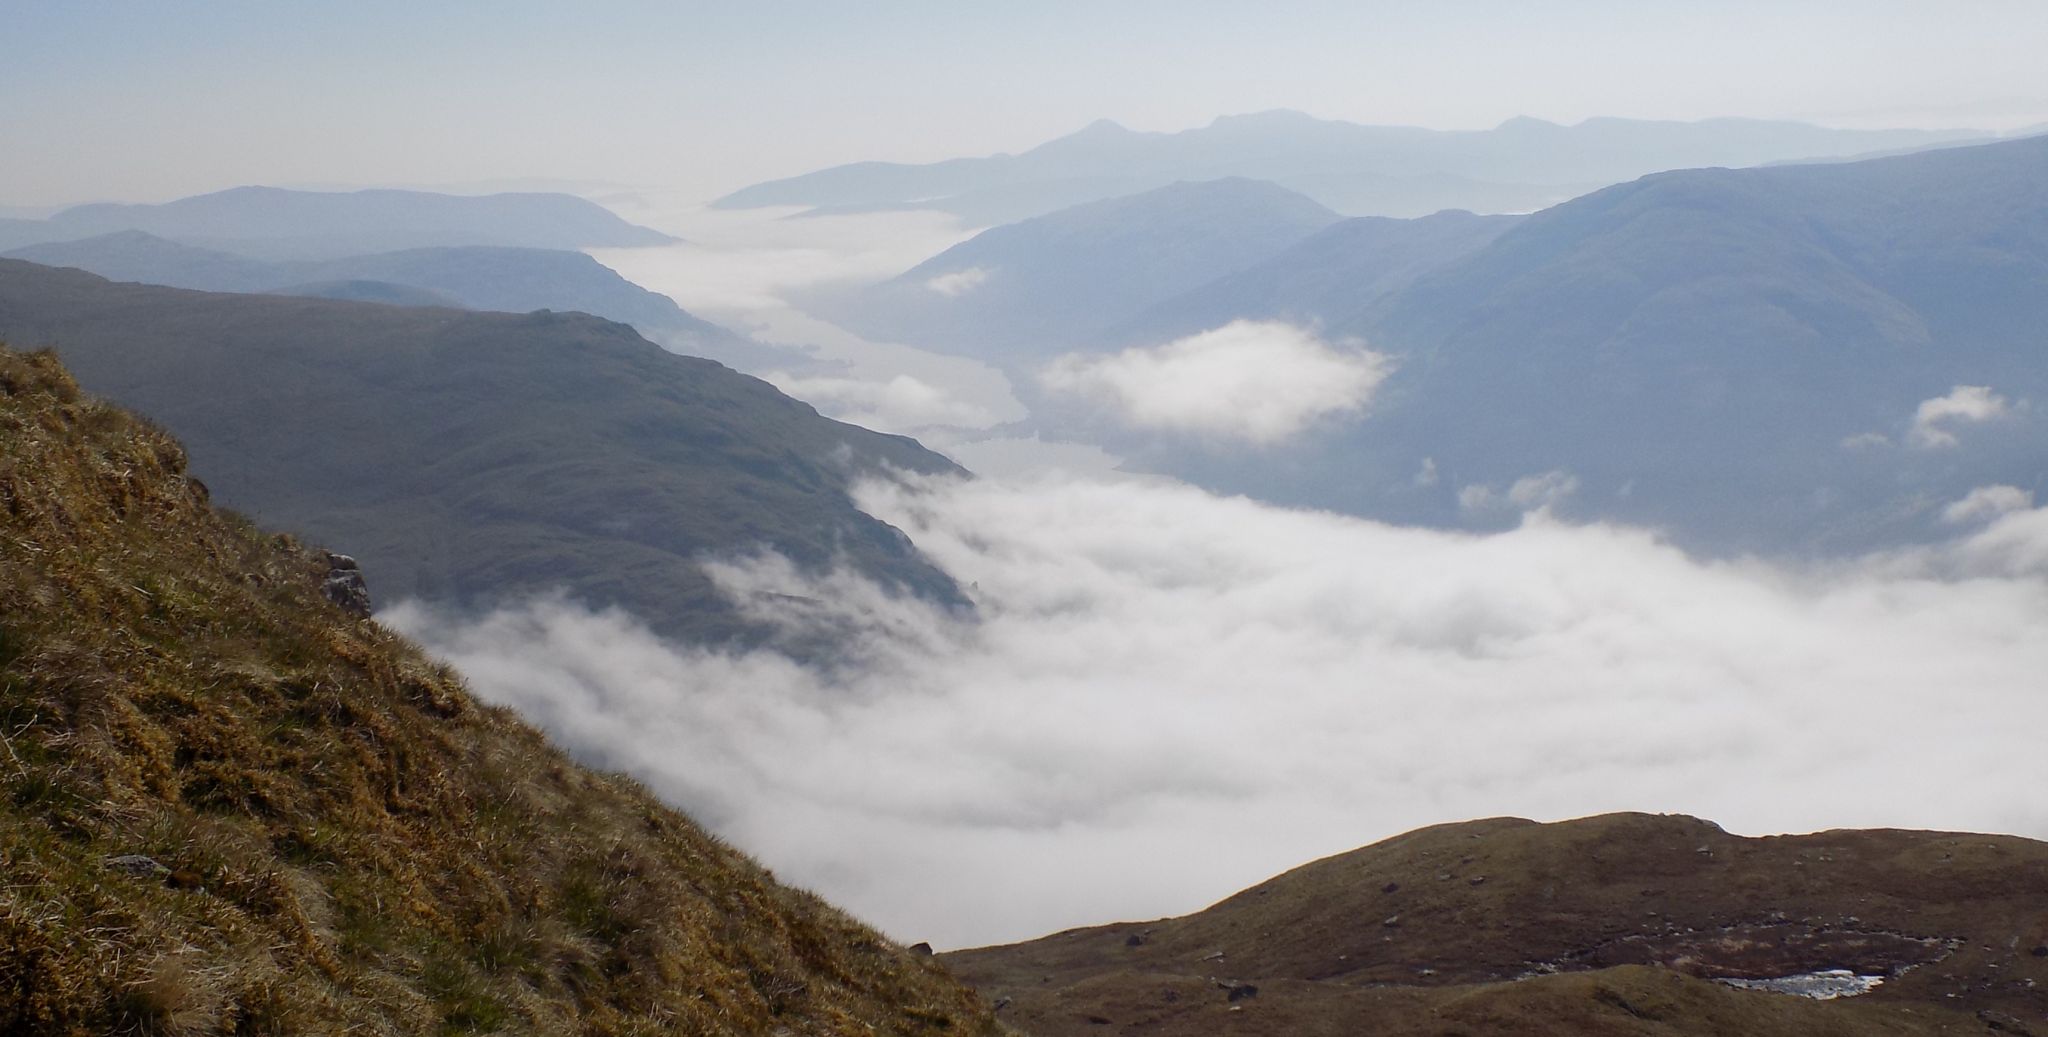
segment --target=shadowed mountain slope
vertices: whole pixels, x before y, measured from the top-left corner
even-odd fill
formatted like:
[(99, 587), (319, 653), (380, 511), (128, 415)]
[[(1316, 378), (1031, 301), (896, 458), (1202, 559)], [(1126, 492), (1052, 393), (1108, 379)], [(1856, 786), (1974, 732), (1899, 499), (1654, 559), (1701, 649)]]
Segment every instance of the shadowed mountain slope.
[(1176, 184), (1134, 196), (1091, 203), (987, 231), (830, 310), (834, 318), (871, 337), (915, 343), (1010, 364), (1025, 363), (1097, 341), (1106, 329), (1196, 286), (1259, 262), (1339, 220), (1338, 215), (1298, 194), (1265, 182), (1232, 179)]
[[(28, 246), (4, 255), (44, 265), (79, 268), (115, 280), (221, 292), (267, 292), (384, 302), (401, 305), (444, 305), (522, 313), (540, 309), (578, 311), (633, 325), (644, 334), (689, 355), (720, 355), (752, 345), (741, 336), (683, 311), (670, 298), (639, 287), (583, 253), (554, 249), (466, 246), (426, 248), (313, 261), (267, 261), (182, 244), (140, 231), (120, 231), (85, 239)], [(412, 293), (346, 286), (356, 282), (414, 289)]]
[[(1678, 816), (1618, 814), (1547, 825), (1506, 818), (1427, 828), (1298, 868), (1187, 917), (1075, 930), (1021, 944), (948, 953), (945, 962), (990, 998), (1011, 998), (1002, 1018), (1041, 1037), (1086, 1033), (1261, 1034), (1807, 1034), (2048, 1032), (2048, 844), (2013, 837), (1902, 831), (1850, 831), (1756, 839), (1731, 836), (1710, 823)], [(1826, 1002), (1714, 983), (1718, 979), (1770, 979), (1836, 969), (1883, 979), (1873, 992)]]
[(194, 469), (225, 503), (357, 554), (381, 596), (476, 606), (560, 588), (593, 605), (621, 605), (664, 633), (712, 643), (750, 631), (699, 568), (700, 560), (773, 548), (805, 568), (847, 564), (908, 592), (957, 603), (958, 590), (895, 530), (852, 507), (847, 486), (862, 473), (959, 471), (912, 441), (833, 422), (764, 383), (708, 361), (669, 354), (620, 325), (578, 313), (492, 314), (281, 297), (213, 294), (108, 282), (81, 272), (0, 260), (0, 336), (22, 345), (53, 345), (85, 385), (178, 431), (191, 449)]
[(66, 209), (44, 220), (0, 221), (0, 248), (79, 239), (118, 231), (138, 230), (187, 243), (268, 259), (314, 259), (435, 246), (488, 245), (567, 249), (668, 244), (673, 237), (629, 223), (594, 203), (566, 194), (528, 193), (462, 196), (398, 190), (315, 192), (251, 186), (237, 188), (160, 204), (89, 204)]
[[(1941, 508), (1976, 487), (1999, 482), (2041, 495), (2045, 435), (2035, 402), (2048, 398), (2040, 329), (2048, 324), (2048, 140), (2030, 139), (1852, 163), (1664, 173), (1597, 192), (1523, 219), (1489, 243), (1383, 297), (1364, 278), (1350, 303), (1336, 290), (1316, 304), (1332, 335), (1360, 337), (1398, 365), (1362, 420), (1318, 430), (1275, 459), (1199, 452), (1165, 441), (1130, 448), (1137, 466), (1171, 472), (1224, 491), (1411, 521), (1511, 523), (1515, 509), (1467, 507), (1527, 477), (1560, 470), (1577, 481), (1564, 513), (1660, 526), (1688, 545), (1715, 551), (1857, 551), (1944, 534)], [(1998, 397), (1978, 421), (1959, 419), (1946, 439), (1918, 427), (1922, 405), (1964, 391)], [(1195, 293), (1193, 306), (1209, 306), (1221, 293)], [(1331, 256), (1324, 266), (1341, 271), (1353, 260)]]
[(1112, 340), (1137, 344), (1154, 344), (1218, 327), (1237, 319), (1276, 320), (1318, 326), (1359, 324), (1366, 314), (1425, 275), (1486, 247), (1523, 217), (1484, 216), (1462, 211), (1448, 211), (1413, 219), (1359, 217), (1336, 223), (1258, 264), (1220, 278), (1153, 307), (1113, 332)]
[(157, 429), (83, 396), (51, 356), (0, 352), (0, 710), (7, 751), (0, 801), (0, 1032), (29, 1034), (603, 1034), (684, 1033), (985, 1034), (996, 1030), (983, 1007), (944, 974), (811, 896), (791, 889), (627, 780), (579, 768), (509, 712), (477, 704), (454, 675), (393, 634), (332, 604), (322, 590), (335, 559), (211, 510), (177, 443)]

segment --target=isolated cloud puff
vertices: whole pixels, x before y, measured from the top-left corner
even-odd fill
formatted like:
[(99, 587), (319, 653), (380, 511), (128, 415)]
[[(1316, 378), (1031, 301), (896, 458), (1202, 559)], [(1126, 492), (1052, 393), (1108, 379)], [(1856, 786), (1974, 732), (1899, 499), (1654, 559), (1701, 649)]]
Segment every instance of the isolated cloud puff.
[(519, 708), (583, 758), (631, 772), (793, 881), (819, 891), (900, 937), (956, 946), (1030, 937), (1072, 925), (1182, 913), (1299, 863), (1428, 823), (1505, 814), (1551, 819), (1619, 809), (1691, 812), (1748, 833), (1881, 825), (2048, 834), (2048, 758), (2038, 743), (2048, 724), (2048, 509), (2010, 511), (1955, 543), (1821, 567), (1699, 562), (1638, 529), (1567, 525), (1535, 511), (1514, 530), (1485, 536), (1399, 527), (1212, 496), (1175, 483), (1068, 479), (1014, 483), (985, 479), (863, 488), (861, 506), (906, 532), (977, 600), (976, 622), (902, 598), (848, 574), (807, 577), (774, 556), (714, 565), (719, 583), (761, 621), (849, 635), (854, 657), (825, 672), (768, 652), (716, 652), (665, 645), (632, 618), (545, 600), (470, 621), (399, 606), (383, 616), (459, 666), (482, 696)]
[(971, 291), (986, 282), (991, 273), (986, 269), (979, 267), (969, 267), (964, 269), (934, 276), (923, 283), (928, 290), (949, 297), (956, 297)]
[[(1526, 512), (1547, 510), (1559, 504), (1578, 491), (1579, 479), (1566, 470), (1552, 470), (1519, 477), (1502, 492), (1487, 484), (1469, 484), (1460, 488), (1457, 498), (1461, 510), (1474, 513), (1507, 510)], [(1434, 464), (1426, 462), (1426, 470), (1433, 482), (1435, 475)]]
[(1924, 449), (1954, 447), (1960, 442), (1953, 429), (1956, 425), (1982, 422), (2003, 416), (2009, 411), (2007, 401), (1985, 386), (1956, 386), (1947, 395), (1922, 401), (1917, 407), (1907, 439), (1911, 445)]
[(1068, 354), (1053, 361), (1040, 377), (1046, 388), (1085, 396), (1109, 407), (1123, 421), (1135, 427), (1196, 433), (1266, 445), (1289, 439), (1319, 419), (1363, 409), (1392, 368), (1387, 357), (1353, 344), (1330, 344), (1309, 330), (1282, 322), (1241, 320), (1157, 347), (1128, 349), (1111, 355)]
[(1576, 492), (1579, 485), (1578, 478), (1560, 469), (1547, 472), (1518, 479), (1509, 487), (1507, 498), (1510, 503), (1525, 510), (1548, 508), (1561, 502)]

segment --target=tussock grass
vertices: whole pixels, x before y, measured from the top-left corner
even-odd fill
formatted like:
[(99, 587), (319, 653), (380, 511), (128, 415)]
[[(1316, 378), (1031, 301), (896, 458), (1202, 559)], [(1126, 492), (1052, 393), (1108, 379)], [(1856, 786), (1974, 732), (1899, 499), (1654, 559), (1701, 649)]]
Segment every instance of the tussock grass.
[[(320, 596), (320, 552), (213, 509), (168, 434), (84, 396), (51, 355), (0, 353), (0, 879), (0, 1033), (285, 1034), (997, 1033), (988, 1010), (948, 976), (808, 894), (790, 889), (628, 780), (579, 768), (510, 713), (476, 703), (453, 674), (375, 623), (349, 617)], [(112, 864), (122, 855), (145, 855), (161, 868)]]

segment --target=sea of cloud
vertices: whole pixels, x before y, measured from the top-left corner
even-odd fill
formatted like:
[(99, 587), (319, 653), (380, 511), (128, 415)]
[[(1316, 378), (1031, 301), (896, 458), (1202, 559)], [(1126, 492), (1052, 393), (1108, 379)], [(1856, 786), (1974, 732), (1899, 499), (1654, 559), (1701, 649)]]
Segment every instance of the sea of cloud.
[(719, 583), (763, 621), (846, 636), (851, 655), (834, 667), (805, 667), (770, 651), (717, 652), (666, 644), (630, 617), (548, 599), (477, 618), (399, 606), (383, 616), (459, 666), (482, 696), (520, 709), (584, 759), (629, 771), (776, 869), (904, 939), (959, 946), (1032, 937), (1067, 926), (1187, 912), (1288, 867), (1425, 824), (1506, 813), (1549, 820), (1619, 809), (1696, 813), (1746, 834), (1876, 825), (1992, 830), (2047, 837), (2048, 621), (2048, 509), (1995, 489), (1959, 505), (1953, 542), (1810, 567), (1690, 558), (1643, 529), (1561, 523), (1533, 496), (1520, 527), (1486, 536), (1407, 528), (1211, 495), (1181, 484), (1065, 474), (864, 486), (861, 506), (904, 530), (976, 600), (973, 620), (895, 596), (849, 574), (804, 575), (772, 555), (715, 562)]
[[(590, 250), (593, 256), (639, 286), (665, 294), (690, 313), (787, 350), (764, 366), (741, 368), (818, 407), (823, 414), (885, 431), (911, 434), (988, 428), (1026, 416), (1002, 373), (983, 363), (894, 343), (868, 340), (807, 314), (789, 300), (806, 292), (872, 283), (891, 277), (976, 232), (948, 214), (918, 211), (809, 216), (797, 208), (721, 210), (686, 200), (650, 194), (613, 207), (628, 217), (682, 237), (679, 243), (664, 247)], [(791, 363), (787, 356), (811, 358)]]

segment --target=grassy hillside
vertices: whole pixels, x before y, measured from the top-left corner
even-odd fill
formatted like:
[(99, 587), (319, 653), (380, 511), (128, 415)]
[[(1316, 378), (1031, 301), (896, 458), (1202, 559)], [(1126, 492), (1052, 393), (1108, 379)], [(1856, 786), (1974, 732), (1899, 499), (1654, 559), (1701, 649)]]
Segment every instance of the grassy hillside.
[(172, 438), (82, 394), (52, 356), (0, 352), (0, 855), (0, 1032), (45, 1034), (548, 1033), (570, 1034), (991, 1033), (987, 1011), (936, 968), (773, 877), (625, 780), (580, 769), (507, 712), (478, 705), (455, 676), (376, 624), (353, 617), (323, 597), (330, 556), (212, 510)]
[[(1548, 825), (1506, 818), (1428, 828), (1301, 867), (1187, 917), (1069, 931), (1029, 943), (946, 954), (946, 962), (990, 998), (1011, 998), (1003, 1018), (1043, 1037), (1080, 1033), (1269, 1034), (1931, 1034), (2048, 1031), (2048, 844), (2009, 837), (1902, 831), (1850, 831), (1762, 839), (1733, 837), (1710, 823), (1677, 816), (1612, 815)], [(1886, 977), (1873, 993), (1823, 1002), (1717, 984), (1715, 978), (1772, 978), (1829, 969)]]
[(834, 422), (761, 382), (714, 363), (667, 353), (621, 325), (576, 313), (490, 314), (297, 298), (201, 293), (105, 281), (85, 273), (0, 260), (0, 336), (22, 345), (53, 345), (84, 385), (173, 428), (191, 449), (194, 470), (224, 503), (359, 556), (381, 601), (409, 597), (476, 605), (560, 588), (591, 604), (625, 606), (664, 633), (716, 642), (748, 632), (698, 568), (700, 559), (771, 547), (807, 567), (847, 564), (912, 593), (959, 602), (957, 589), (894, 529), (855, 510), (846, 493), (858, 474), (892, 468), (920, 472), (958, 471), (914, 442)]

